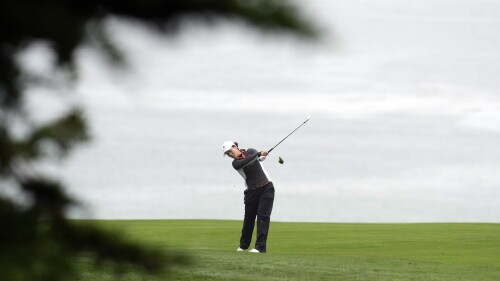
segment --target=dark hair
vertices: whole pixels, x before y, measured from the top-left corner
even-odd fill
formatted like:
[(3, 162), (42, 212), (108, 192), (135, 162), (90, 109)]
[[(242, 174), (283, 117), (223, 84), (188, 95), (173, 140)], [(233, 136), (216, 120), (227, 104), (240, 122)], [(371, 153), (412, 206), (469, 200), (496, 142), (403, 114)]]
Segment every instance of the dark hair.
[(238, 143), (236, 142), (233, 143), (237, 146), (235, 147), (238, 147)]

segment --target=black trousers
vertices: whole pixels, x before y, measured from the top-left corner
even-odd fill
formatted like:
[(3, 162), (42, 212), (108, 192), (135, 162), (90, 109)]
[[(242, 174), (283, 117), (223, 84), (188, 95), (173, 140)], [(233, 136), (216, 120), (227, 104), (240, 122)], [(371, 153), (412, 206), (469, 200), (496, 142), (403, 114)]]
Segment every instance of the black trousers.
[(247, 189), (244, 193), (245, 213), (241, 237), (240, 240), (240, 248), (244, 249), (248, 249), (250, 245), (256, 218), (257, 216), (257, 237), (255, 247), (259, 252), (266, 252), (266, 243), (270, 224), (270, 220), (274, 199), (275, 190), (272, 183), (269, 183), (257, 189)]

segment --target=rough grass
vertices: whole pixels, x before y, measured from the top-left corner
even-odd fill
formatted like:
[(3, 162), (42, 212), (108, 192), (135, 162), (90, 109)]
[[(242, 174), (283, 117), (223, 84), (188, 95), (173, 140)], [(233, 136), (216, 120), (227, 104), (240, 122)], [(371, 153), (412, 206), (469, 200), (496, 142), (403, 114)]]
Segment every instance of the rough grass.
[[(237, 221), (192, 220), (163, 220), (159, 221), (86, 221), (77, 223), (95, 223), (107, 229), (118, 231), (134, 240), (170, 251), (181, 249), (193, 257), (194, 265), (176, 268), (168, 276), (170, 280), (454, 280), (500, 280), (500, 224), (348, 224), (326, 223), (272, 223), (268, 240), (268, 254), (254, 254), (246, 252), (236, 252), (242, 223)], [(116, 275), (111, 268), (107, 267), (97, 269), (88, 259), (82, 258), (76, 264), (79, 280), (114, 280)], [(119, 276), (119, 280), (165, 280), (146, 275), (140, 271), (131, 269)]]

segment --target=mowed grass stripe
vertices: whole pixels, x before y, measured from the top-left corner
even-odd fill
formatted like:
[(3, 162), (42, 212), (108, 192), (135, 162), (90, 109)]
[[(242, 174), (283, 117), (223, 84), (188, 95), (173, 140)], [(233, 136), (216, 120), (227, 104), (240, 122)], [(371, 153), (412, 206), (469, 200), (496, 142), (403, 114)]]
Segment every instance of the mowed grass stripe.
[[(193, 257), (195, 262), (194, 266), (176, 269), (171, 277), (175, 280), (374, 280), (500, 280), (500, 224), (355, 224), (333, 223), (294, 223), (272, 222), (268, 242), (268, 254), (236, 253), (242, 223), (238, 221), (200, 220), (139, 220), (137, 221), (77, 221), (77, 223), (93, 223), (108, 229), (118, 231), (133, 240), (165, 249), (183, 249)], [(131, 272), (123, 276), (127, 280), (142, 280), (141, 272)], [(107, 280), (109, 274), (99, 275), (98, 271), (92, 275), (97, 280)], [(90, 277), (82, 261), (81, 274)]]

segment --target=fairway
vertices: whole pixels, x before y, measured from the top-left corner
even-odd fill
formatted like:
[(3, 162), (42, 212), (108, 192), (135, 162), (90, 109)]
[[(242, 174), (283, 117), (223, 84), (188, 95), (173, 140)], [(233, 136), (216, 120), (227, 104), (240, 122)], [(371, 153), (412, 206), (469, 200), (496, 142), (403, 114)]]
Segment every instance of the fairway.
[[(134, 241), (138, 241), (167, 250), (178, 249), (183, 250), (193, 258), (194, 265), (176, 268), (171, 274), (169, 280), (451, 280), (500, 280), (500, 224), (350, 224), (328, 223), (290, 223), (272, 222), (268, 242), (268, 254), (254, 254), (246, 252), (236, 252), (241, 228), (241, 221), (189, 220), (170, 220), (140, 221), (77, 221), (77, 223), (94, 223), (104, 228), (122, 233)], [(96, 270), (92, 263), (82, 258), (76, 265), (80, 280), (114, 280), (111, 270)], [(120, 280), (158, 280), (134, 270), (120, 275)]]

